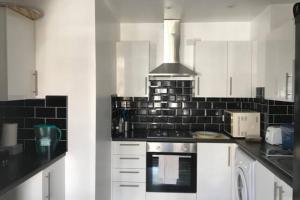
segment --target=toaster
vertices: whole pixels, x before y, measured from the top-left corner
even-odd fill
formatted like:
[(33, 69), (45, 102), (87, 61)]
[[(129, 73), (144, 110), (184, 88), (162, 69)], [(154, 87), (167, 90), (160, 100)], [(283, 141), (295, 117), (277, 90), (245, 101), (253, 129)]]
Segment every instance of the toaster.
[(270, 126), (267, 129), (265, 139), (266, 142), (272, 145), (281, 145), (282, 143), (282, 131), (280, 127)]

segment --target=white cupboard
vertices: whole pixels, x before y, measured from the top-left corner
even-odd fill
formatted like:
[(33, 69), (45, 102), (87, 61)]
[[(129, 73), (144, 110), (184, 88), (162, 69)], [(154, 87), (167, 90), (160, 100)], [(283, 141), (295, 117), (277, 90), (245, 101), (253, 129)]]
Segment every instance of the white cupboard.
[(139, 142), (125, 141), (123, 142), (113, 141), (111, 146), (112, 158), (112, 200), (146, 200), (146, 142)]
[(37, 93), (37, 73), (35, 70), (35, 46), (34, 21), (31, 20), (7, 8), (0, 8), (0, 84), (0, 100), (13, 100), (29, 98), (33, 98)]
[(228, 82), (227, 97), (252, 97), (252, 43), (248, 41), (229, 41), (228, 44)]
[(196, 42), (195, 51), (195, 71), (199, 75), (195, 77), (195, 97), (252, 97), (252, 43), (249, 41), (200, 41)]
[(148, 97), (148, 79), (150, 56), (150, 46), (149, 42), (145, 41), (123, 41), (117, 43), (117, 87), (117, 96), (134, 97)]
[(217, 199), (228, 200), (232, 200), (232, 172), (234, 164), (232, 157), (234, 150), (234, 144), (226, 143), (198, 143), (197, 146), (197, 200), (208, 200)]
[(255, 165), (255, 196), (256, 200), (292, 200), (293, 198), (293, 189), (284, 182), (277, 177), (271, 172), (258, 162), (256, 162)]
[(227, 89), (227, 45), (227, 41), (202, 41), (200, 42), (196, 42), (195, 57), (195, 71), (198, 75), (196, 77), (195, 92), (195, 96), (200, 97), (226, 97)]
[(265, 93), (266, 99), (276, 100), (283, 101), (294, 101), (294, 70), (295, 48), (295, 27), (294, 22), (291, 20), (283, 24), (283, 25), (272, 31), (270, 33), (267, 37), (266, 46), (266, 72)]
[(65, 200), (65, 159), (63, 158), (44, 170), (43, 171), (43, 198), (47, 200), (49, 199), (54, 200)]

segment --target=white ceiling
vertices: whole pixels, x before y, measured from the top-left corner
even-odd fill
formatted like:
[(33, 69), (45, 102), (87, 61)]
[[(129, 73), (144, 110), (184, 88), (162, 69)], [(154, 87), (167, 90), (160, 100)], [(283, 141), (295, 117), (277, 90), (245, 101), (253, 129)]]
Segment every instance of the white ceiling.
[(116, 15), (117, 14), (121, 22), (162, 22), (164, 16), (167, 18), (180, 18), (184, 22), (228, 21), (248, 21), (252, 19), (260, 13), (267, 6), (271, 4), (288, 3), (294, 3), (298, 0), (106, 0), (106, 2)]

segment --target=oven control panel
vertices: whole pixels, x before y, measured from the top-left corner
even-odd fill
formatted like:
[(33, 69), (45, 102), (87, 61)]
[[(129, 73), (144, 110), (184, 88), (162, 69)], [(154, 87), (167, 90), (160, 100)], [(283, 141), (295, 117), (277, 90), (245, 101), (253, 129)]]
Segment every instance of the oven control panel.
[(170, 143), (152, 142), (148, 142), (147, 145), (147, 152), (162, 152), (187, 153), (196, 153), (197, 151), (197, 144), (195, 143)]

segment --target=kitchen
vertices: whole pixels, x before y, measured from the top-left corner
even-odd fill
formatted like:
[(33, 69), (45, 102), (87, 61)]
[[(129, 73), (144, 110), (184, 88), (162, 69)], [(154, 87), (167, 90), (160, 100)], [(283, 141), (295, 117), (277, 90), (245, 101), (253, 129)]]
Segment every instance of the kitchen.
[[(293, 76), (294, 54), (295, 49), (293, 5), (295, 1), (275, 1), (272, 5), (267, 1), (236, 1), (232, 2), (218, 1), (91, 1), (47, 1), (27, 0), (15, 2), (41, 10), (44, 16), (34, 21), (34, 55), (35, 69), (38, 73), (38, 94), (32, 98), (25, 97), (22, 106), (26, 111), (35, 110), (32, 115), (17, 117), (8, 111), (17, 109), (9, 103), (16, 102), (3, 100), (6, 116), (1, 118), (7, 123), (16, 118), (26, 121), (18, 130), (18, 143), (34, 142), (35, 138), (19, 138), (20, 133), (32, 128), (33, 122), (57, 125), (63, 132), (63, 157), (65, 164), (63, 175), (59, 173), (58, 177), (65, 177), (65, 184), (60, 184), (63, 199), (126, 199), (129, 193), (129, 198), (144, 199), (170, 198), (179, 199), (236, 199), (235, 175), (238, 158), (254, 167), (252, 191), (239, 190), (241, 195), (250, 194), (246, 199), (276, 199), (292, 199), (292, 187), (297, 200), (297, 178), (293, 179), (288, 167), (280, 167), (276, 159), (265, 158), (260, 149), (268, 144), (255, 142), (259, 137), (247, 138), (253, 142), (233, 138), (227, 133), (223, 134), (226, 120), (225, 110), (233, 110), (258, 112), (260, 118), (258, 135), (264, 136), (269, 126), (291, 124), (294, 120)], [(180, 19), (179, 25), (180, 31), (175, 35), (181, 37), (181, 41), (171, 40), (170, 47), (175, 50), (172, 55), (163, 57), (168, 53), (165, 43), (163, 19)], [(33, 178), (43, 181), (45, 177), (39, 177), (42, 166), (39, 170), (18, 180), (10, 186), (3, 186), (2, 194), (15, 193), (24, 185), (35, 188)], [(192, 76), (155, 74), (155, 70), (162, 64), (179, 61)], [(171, 176), (171, 180), (163, 180), (174, 184), (174, 173), (183, 184), (190, 180), (191, 186), (182, 190), (177, 187), (156, 187), (155, 169), (159, 177)], [(221, 132), (223, 137), (200, 134), (198, 139), (192, 138), (190, 134), (197, 131)], [(181, 179), (181, 166), (190, 166), (192, 176)], [(170, 152), (170, 145), (181, 142), (184, 152)], [(169, 153), (187, 157), (178, 159), (173, 157), (162, 158)], [(169, 168), (168, 162), (173, 162), (172, 167), (163, 174), (158, 169)], [(30, 199), (41, 199), (42, 192), (37, 196), (30, 196)], [(51, 199), (61, 199), (52, 193)], [(239, 183), (245, 184), (242, 176)], [(166, 153), (156, 149), (167, 149)], [(53, 160), (46, 167), (57, 162)], [(209, 64), (209, 68), (200, 68)], [(125, 157), (138, 159), (120, 159)], [(176, 49), (180, 49), (179, 57)], [(55, 180), (55, 172), (51, 180)], [(20, 189), (21, 193), (28, 190)]]

